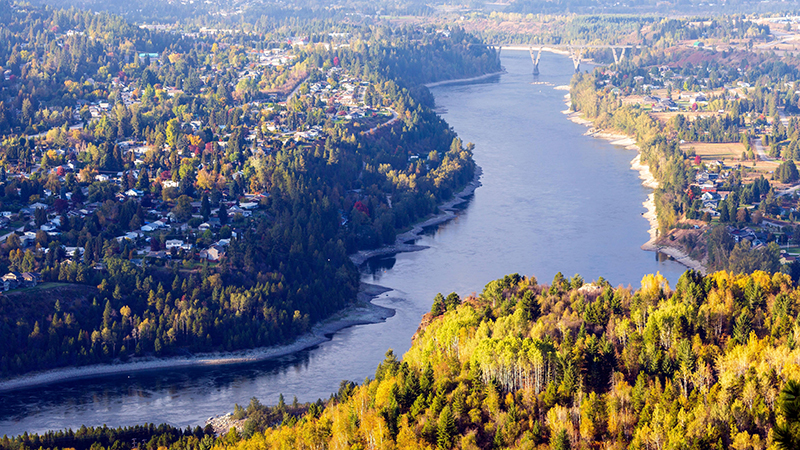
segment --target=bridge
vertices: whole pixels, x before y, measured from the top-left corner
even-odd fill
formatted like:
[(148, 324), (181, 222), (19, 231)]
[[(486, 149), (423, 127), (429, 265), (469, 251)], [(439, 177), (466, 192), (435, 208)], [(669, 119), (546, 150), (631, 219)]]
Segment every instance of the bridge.
[(533, 66), (533, 75), (539, 75), (539, 64), (543, 50), (561, 54), (567, 54), (573, 62), (576, 73), (580, 72), (580, 64), (585, 51), (588, 49), (611, 49), (615, 61), (615, 65), (619, 65), (625, 58), (627, 49), (640, 48), (642, 46), (634, 45), (587, 45), (555, 44), (549, 45), (541, 44), (543, 45), (531, 46), (499, 45), (488, 45), (497, 50), (498, 59), (503, 48), (514, 50), (529, 50)]

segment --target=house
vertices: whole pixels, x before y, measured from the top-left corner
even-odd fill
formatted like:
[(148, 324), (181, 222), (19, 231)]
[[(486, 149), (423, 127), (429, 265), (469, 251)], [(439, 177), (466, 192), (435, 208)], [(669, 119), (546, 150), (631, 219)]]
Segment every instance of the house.
[(41, 281), (41, 277), (38, 273), (32, 272), (23, 272), (22, 274), (23, 282), (26, 287), (33, 287), (37, 285)]
[(717, 189), (715, 184), (711, 182), (706, 182), (700, 186), (701, 190), (701, 192), (706, 193), (716, 193)]
[(35, 242), (36, 238), (36, 233), (31, 231), (27, 231), (23, 235), (19, 237), (23, 247), (27, 247), (31, 245)]
[(12, 271), (0, 278), (4, 292), (13, 289), (25, 287), (34, 287), (41, 281), (41, 277), (38, 273), (30, 272), (25, 272), (21, 273)]
[(201, 259), (206, 259), (210, 261), (219, 261), (225, 256), (225, 252), (223, 248), (217, 245), (213, 245), (205, 250), (201, 251), (199, 255)]
[(163, 228), (167, 226), (163, 219), (161, 219), (145, 225), (144, 225), (139, 229), (144, 232), (149, 232), (154, 231), (158, 229)]
[(652, 107), (654, 111), (660, 111), (677, 110), (678, 106), (675, 102), (670, 99), (663, 99)]
[(252, 215), (252, 211), (245, 210), (235, 205), (228, 210), (228, 214), (231, 215), (241, 214), (244, 217), (249, 217)]
[(140, 237), (142, 235), (141, 232), (133, 231), (117, 237), (115, 239), (120, 242), (124, 240), (128, 240), (133, 241)]
[(181, 240), (176, 239), (172, 240), (167, 240), (165, 244), (167, 250), (171, 250), (173, 248), (180, 249), (184, 244), (185, 243)]
[(651, 96), (647, 95), (649, 96), (644, 96), (643, 101), (644, 103), (648, 103), (653, 104), (658, 103), (662, 100), (658, 97), (654, 96)]
[(70, 260), (71, 261), (75, 254), (75, 253), (77, 249), (79, 260), (82, 260), (85, 252), (85, 248), (83, 247), (66, 247), (65, 245), (64, 249), (65, 253)]

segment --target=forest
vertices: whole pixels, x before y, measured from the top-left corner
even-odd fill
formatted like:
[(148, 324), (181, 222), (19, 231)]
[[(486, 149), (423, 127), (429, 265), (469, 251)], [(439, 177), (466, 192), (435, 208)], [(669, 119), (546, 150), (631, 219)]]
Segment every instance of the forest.
[[(110, 14), (4, 4), (0, 5), (0, 59), (4, 76), (0, 81), (0, 204), (12, 220), (4, 222), (8, 236), (0, 249), (0, 271), (38, 272), (45, 285), (0, 295), (0, 339), (13, 344), (0, 348), (0, 376), (58, 367), (89, 364), (146, 355), (164, 356), (186, 351), (232, 350), (284, 343), (354, 301), (359, 277), (348, 254), (394, 242), (396, 232), (428, 215), (474, 177), (471, 149), (431, 110), (432, 98), (422, 83), (498, 71), (499, 63), (493, 51), (474, 44), (475, 38), (461, 30), (343, 26), (347, 34), (322, 22), (294, 32), (310, 34), (308, 45), (291, 47), (264, 35), (184, 35), (141, 28)], [(313, 87), (348, 94), (349, 103), (336, 104)], [(260, 63), (275, 53), (283, 59), (280, 65)], [(212, 248), (225, 256), (215, 260), (203, 255)]]
[[(262, 406), (257, 400), (235, 412), (246, 424), (217, 438), (203, 437), (204, 430), (162, 430), (164, 447), (192, 449), (343, 448), (462, 448), (544, 448), (567, 449), (616, 448), (650, 449), (667, 448), (753, 449), (796, 448), (799, 417), (794, 403), (800, 374), (797, 313), (800, 290), (786, 274), (759, 272), (737, 275), (722, 271), (705, 276), (688, 270), (672, 288), (660, 274), (644, 276), (639, 289), (612, 286), (603, 278), (587, 283), (578, 274), (569, 279), (558, 273), (551, 284), (539, 284), (535, 278), (513, 274), (488, 283), (478, 296), (438, 295), (401, 363), (390, 349), (373, 377), (358, 385), (346, 382), (329, 400), (303, 405)], [(110, 448), (98, 429), (24, 436), (0, 441), (3, 449), (85, 447), (94, 435), (98, 443), (91, 448)], [(156, 448), (153, 428), (139, 430), (145, 448)], [(118, 440), (113, 448), (132, 448), (125, 440)], [(131, 433), (135, 430), (125, 429), (107, 433)]]

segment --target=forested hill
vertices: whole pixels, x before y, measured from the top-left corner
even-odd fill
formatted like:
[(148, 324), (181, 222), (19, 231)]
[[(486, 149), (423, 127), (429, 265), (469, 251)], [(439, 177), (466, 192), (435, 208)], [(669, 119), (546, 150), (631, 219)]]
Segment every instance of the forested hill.
[[(0, 274), (32, 272), (47, 284), (0, 294), (0, 351), (0, 377), (56, 367), (90, 364), (140, 356), (249, 348), (286, 342), (355, 300), (359, 274), (347, 254), (394, 242), (396, 232), (423, 218), (474, 178), (472, 151), (431, 108), (433, 99), (422, 83), (498, 71), (500, 64), (494, 51), (474, 44), (475, 38), (459, 29), (394, 28), (320, 23), (275, 34), (260, 32), (184, 34), (143, 29), (110, 14), (36, 7), (0, 1), (0, 235), (8, 235), (0, 245)], [(294, 46), (281, 40), (294, 35)]]
[(773, 444), (774, 426), (785, 419), (779, 411), (780, 392), (787, 380), (800, 378), (797, 311), (800, 292), (787, 275), (758, 272), (746, 276), (720, 272), (705, 276), (687, 271), (672, 290), (661, 275), (645, 275), (640, 289), (614, 288), (602, 279), (586, 285), (578, 275), (569, 280), (558, 274), (549, 287), (515, 274), (489, 283), (478, 297), (461, 301), (456, 294), (435, 298), (430, 324), (421, 331), (401, 363), (391, 353), (378, 368), (374, 378), (329, 404), (319, 416), (306, 416), (293, 425), (272, 428), (235, 443), (228, 441), (218, 442), (218, 448), (369, 448), (555, 448), (635, 448), (762, 449)]
[[(480, 295), (462, 300), (455, 294), (437, 297), (412, 346), (400, 363), (390, 350), (373, 377), (358, 387), (347, 383), (325, 404), (264, 406), (254, 399), (246, 409), (238, 408), (233, 417), (245, 420), (242, 428), (212, 440), (210, 430), (160, 431), (150, 428), (27, 436), (0, 442), (3, 447), (17, 450), (27, 446), (88, 448), (94, 441), (107, 448), (130, 449), (127, 442), (135, 431), (146, 448), (231, 449), (332, 448), (421, 449), (536, 448), (729, 449), (798, 448), (797, 409), (782, 390), (797, 392), (797, 384), (787, 387), (787, 381), (800, 378), (800, 355), (797, 314), (800, 291), (786, 275), (757, 272), (746, 276), (719, 272), (705, 276), (689, 271), (671, 288), (661, 275), (646, 275), (639, 290), (612, 286), (603, 279), (587, 284), (577, 275), (569, 280), (558, 274), (549, 286), (516, 274), (489, 283)], [(115, 445), (113, 436), (124, 436)]]

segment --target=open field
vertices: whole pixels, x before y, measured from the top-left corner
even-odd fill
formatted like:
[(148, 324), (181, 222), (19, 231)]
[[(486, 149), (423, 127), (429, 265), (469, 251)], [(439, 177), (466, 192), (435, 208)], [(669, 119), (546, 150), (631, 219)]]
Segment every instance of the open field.
[[(766, 161), (761, 160), (754, 162), (749, 160), (742, 165), (747, 168), (748, 176), (743, 177), (743, 181), (751, 181), (763, 174), (766, 178), (770, 179), (770, 175), (778, 166), (781, 161)], [(779, 187), (783, 186), (771, 180), (772, 184)]]
[[(728, 161), (729, 164), (734, 162), (739, 163), (743, 152), (745, 151), (744, 145), (740, 143), (715, 143), (693, 142), (688, 142), (681, 145), (681, 149), (686, 152), (693, 148), (696, 155), (699, 155), (704, 162), (714, 161), (719, 160)], [(744, 162), (748, 166), (753, 162)]]

